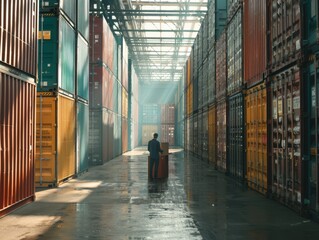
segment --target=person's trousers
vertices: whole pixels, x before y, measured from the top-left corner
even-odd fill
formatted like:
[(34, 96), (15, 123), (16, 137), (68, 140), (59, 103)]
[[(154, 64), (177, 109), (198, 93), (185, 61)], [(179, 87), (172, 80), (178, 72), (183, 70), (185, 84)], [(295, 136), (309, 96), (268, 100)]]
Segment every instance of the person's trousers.
[[(159, 177), (158, 176), (159, 159), (160, 158), (150, 158), (150, 162), (149, 167), (150, 167), (149, 172), (150, 176), (149, 177), (150, 179), (155, 178)], [(154, 177), (153, 174), (153, 170), (154, 164), (155, 162)]]

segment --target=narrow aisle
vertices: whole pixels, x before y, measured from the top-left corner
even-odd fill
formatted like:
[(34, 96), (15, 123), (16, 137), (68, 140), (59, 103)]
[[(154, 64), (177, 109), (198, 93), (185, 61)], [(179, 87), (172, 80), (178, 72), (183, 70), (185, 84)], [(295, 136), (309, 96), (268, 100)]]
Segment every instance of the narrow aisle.
[(241, 186), (230, 178), (214, 170), (205, 163), (191, 156), (184, 156), (184, 152), (177, 152), (169, 156), (169, 177), (166, 181), (148, 182), (147, 175), (147, 152), (145, 148), (141, 148), (117, 158), (103, 165), (92, 168), (85, 174), (76, 179), (64, 184), (60, 188), (38, 191), (36, 202), (23, 207), (0, 220), (0, 234), (7, 237), (1, 239), (102, 239), (118, 240), (131, 239), (231, 239), (272, 239), (319, 239), (319, 225), (303, 218), (283, 206)]

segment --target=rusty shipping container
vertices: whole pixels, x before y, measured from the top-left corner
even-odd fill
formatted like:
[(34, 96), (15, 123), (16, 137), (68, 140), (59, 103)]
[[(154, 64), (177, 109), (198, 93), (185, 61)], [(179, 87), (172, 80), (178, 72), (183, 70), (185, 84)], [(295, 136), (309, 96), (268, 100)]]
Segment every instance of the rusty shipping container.
[(227, 162), (229, 165), (229, 174), (240, 180), (245, 180), (246, 172), (246, 166), (244, 134), (244, 104), (243, 93), (241, 92), (228, 98), (227, 121), (227, 126), (228, 130), (227, 135)]
[(303, 70), (303, 74), (304, 92), (303, 90), (304, 101), (301, 109), (303, 109), (302, 116), (307, 116), (307, 117), (302, 125), (303, 139), (302, 138), (303, 158), (307, 161), (302, 161), (304, 165), (302, 165), (303, 169), (306, 174), (301, 177), (305, 179), (305, 182), (306, 189), (303, 190), (304, 194), (304, 199), (302, 199), (311, 215), (318, 218), (319, 210), (319, 162), (318, 160), (319, 154), (318, 148), (319, 144), (319, 123), (318, 125), (319, 86), (318, 82), (319, 78), (318, 55), (312, 55), (308, 57), (311, 59), (308, 64)]
[(8, 213), (15, 208), (34, 200), (35, 196), (34, 179), (34, 164), (35, 142), (35, 114), (36, 92), (35, 78), (32, 78), (22, 72), (8, 68), (0, 64), (0, 187), (1, 191), (0, 198), (0, 217)]
[(115, 48), (117, 48), (115, 38), (108, 24), (105, 19), (102, 15), (90, 15), (90, 25), (89, 29), (90, 33), (90, 40), (91, 44), (90, 51), (90, 63), (104, 63), (108, 69), (109, 68), (115, 75), (115, 69), (113, 68), (114, 64), (113, 62), (115, 53)]
[(210, 106), (208, 112), (208, 158), (209, 162), (212, 166), (216, 168), (217, 167), (217, 163), (216, 158), (217, 154), (216, 149), (217, 151), (216, 142), (217, 129), (216, 109), (216, 105), (212, 105), (214, 106)]
[(106, 162), (114, 158), (113, 148), (114, 140), (113, 142), (114, 136), (114, 123), (113, 112), (105, 108), (95, 109), (91, 108), (89, 112), (89, 163), (91, 166), (96, 165), (101, 165)]
[(227, 31), (224, 31), (220, 36), (216, 43), (216, 97), (217, 101), (218, 101), (226, 97), (227, 89), (227, 37)]
[(175, 125), (173, 124), (162, 124), (160, 125), (161, 133), (160, 131), (159, 136), (160, 142), (165, 142), (169, 143), (170, 146), (174, 146), (175, 144)]
[(242, 49), (242, 8), (239, 8), (234, 16), (228, 24), (227, 33), (227, 94), (230, 96), (242, 90), (243, 88), (243, 67), (242, 60), (243, 56)]
[(174, 124), (175, 122), (175, 111), (176, 109), (174, 104), (165, 104), (161, 105), (161, 124)]
[(266, 1), (244, 0), (244, 10), (243, 19), (244, 23), (243, 27), (244, 31), (244, 81), (248, 87), (258, 83), (263, 80), (266, 74), (267, 66), (267, 26), (266, 19), (267, 15), (266, 6)]
[(286, 1), (268, 0), (270, 8), (269, 14), (270, 24), (269, 22), (270, 42), (270, 47), (271, 71), (275, 72), (285, 67), (290, 64), (296, 63), (300, 59), (301, 45), (301, 14), (300, 5), (301, 5), (299, 0), (291, 1)]
[(105, 65), (94, 64), (90, 64), (90, 70), (89, 89), (90, 107), (93, 108), (106, 108), (112, 110), (113, 110), (113, 105), (114, 105), (113, 101), (115, 92), (114, 91), (114, 82), (115, 82), (113, 74), (109, 71)]
[(37, 100), (37, 118), (36, 139), (37, 145), (35, 167), (35, 181), (37, 186), (57, 186), (69, 178), (75, 175), (76, 162), (75, 153), (76, 149), (75, 144), (75, 123), (76, 111), (75, 100), (58, 93), (44, 92), (38, 93)]
[(226, 156), (227, 150), (227, 118), (226, 99), (224, 99), (217, 103), (216, 110), (216, 116), (217, 114), (216, 121), (216, 145), (217, 151), (216, 149), (217, 154), (216, 159), (217, 165), (217, 169), (222, 172), (227, 172), (227, 154)]
[[(142, 124), (142, 145), (147, 145), (149, 140), (153, 139), (153, 135), (154, 133), (158, 133), (159, 135), (158, 129), (159, 131), (159, 129), (158, 125), (148, 125), (144, 124), (143, 126)], [(161, 138), (161, 136), (158, 137)]]
[(268, 172), (267, 155), (267, 94), (266, 87), (264, 83), (262, 83), (248, 90), (247, 90), (245, 98), (245, 138), (246, 144), (247, 174), (247, 178), (248, 186), (253, 189), (263, 194), (267, 193), (268, 186), (267, 185)]
[(34, 77), (37, 76), (37, 48), (38, 14), (38, 1), (34, 0), (26, 1), (19, 0), (13, 1), (1, 0), (0, 3), (1, 7), (0, 12), (0, 61), (5, 63), (31, 75)]
[(270, 103), (272, 111), (272, 115), (268, 116), (271, 123), (271, 135), (269, 136), (272, 140), (272, 146), (268, 154), (271, 156), (271, 181), (272, 195), (283, 203), (290, 206), (290, 207), (299, 209), (301, 202), (302, 180), (301, 176), (302, 172), (301, 163), (301, 120), (300, 105), (301, 101), (300, 96), (300, 85), (301, 81), (300, 76), (300, 70), (297, 65), (295, 65), (271, 77)]

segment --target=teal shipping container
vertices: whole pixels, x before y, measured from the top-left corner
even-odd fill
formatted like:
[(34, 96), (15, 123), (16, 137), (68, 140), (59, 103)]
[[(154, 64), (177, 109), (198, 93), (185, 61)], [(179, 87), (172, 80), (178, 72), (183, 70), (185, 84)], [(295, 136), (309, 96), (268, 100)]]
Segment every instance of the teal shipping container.
[(89, 98), (89, 54), (89, 47), (86, 41), (79, 35), (78, 34), (77, 49), (77, 96), (83, 100), (83, 101), (87, 101)]
[(79, 33), (83, 36), (86, 41), (89, 41), (89, 0), (77, 0), (77, 29)]
[(40, 0), (40, 5), (39, 3), (40, 9), (40, 13), (57, 12), (54, 10), (58, 9), (60, 12), (62, 9), (63, 14), (74, 24), (76, 21), (76, 4), (77, 0)]
[(80, 102), (77, 102), (77, 140), (76, 144), (77, 150), (77, 158), (76, 173), (78, 174), (88, 170), (88, 147), (89, 141), (88, 143), (89, 137), (89, 109), (88, 105)]
[(39, 34), (39, 41), (38, 70), (39, 82), (37, 90), (41, 92), (48, 91), (56, 91), (63, 90), (74, 95), (75, 91), (75, 32), (71, 25), (68, 23), (62, 15), (56, 16), (50, 16), (40, 15)]

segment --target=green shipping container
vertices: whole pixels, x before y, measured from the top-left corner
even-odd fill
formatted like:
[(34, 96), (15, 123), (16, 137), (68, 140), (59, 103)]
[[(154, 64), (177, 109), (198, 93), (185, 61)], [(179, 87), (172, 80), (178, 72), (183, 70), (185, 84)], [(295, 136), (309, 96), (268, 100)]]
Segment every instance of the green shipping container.
[(57, 8), (60, 10), (62, 10), (67, 17), (74, 23), (76, 22), (76, 0), (40, 0), (40, 13), (47, 12)]
[(89, 39), (89, 0), (78, 0), (77, 3), (77, 28), (78, 30), (84, 38), (88, 41)]
[(89, 50), (88, 45), (84, 39), (79, 35), (78, 34), (77, 59), (77, 96), (84, 99), (84, 100), (88, 100), (89, 98), (89, 89), (88, 85), (89, 81)]
[(54, 91), (62, 89), (73, 94), (75, 93), (75, 31), (67, 22), (63, 16), (48, 16), (40, 15), (39, 38), (39, 55), (38, 60), (39, 82), (37, 90), (41, 92), (48, 91)]
[(77, 105), (77, 165), (76, 169), (78, 174), (87, 170), (88, 168), (88, 147), (89, 141), (88, 143), (89, 133), (89, 109), (88, 105), (80, 102), (78, 102)]

